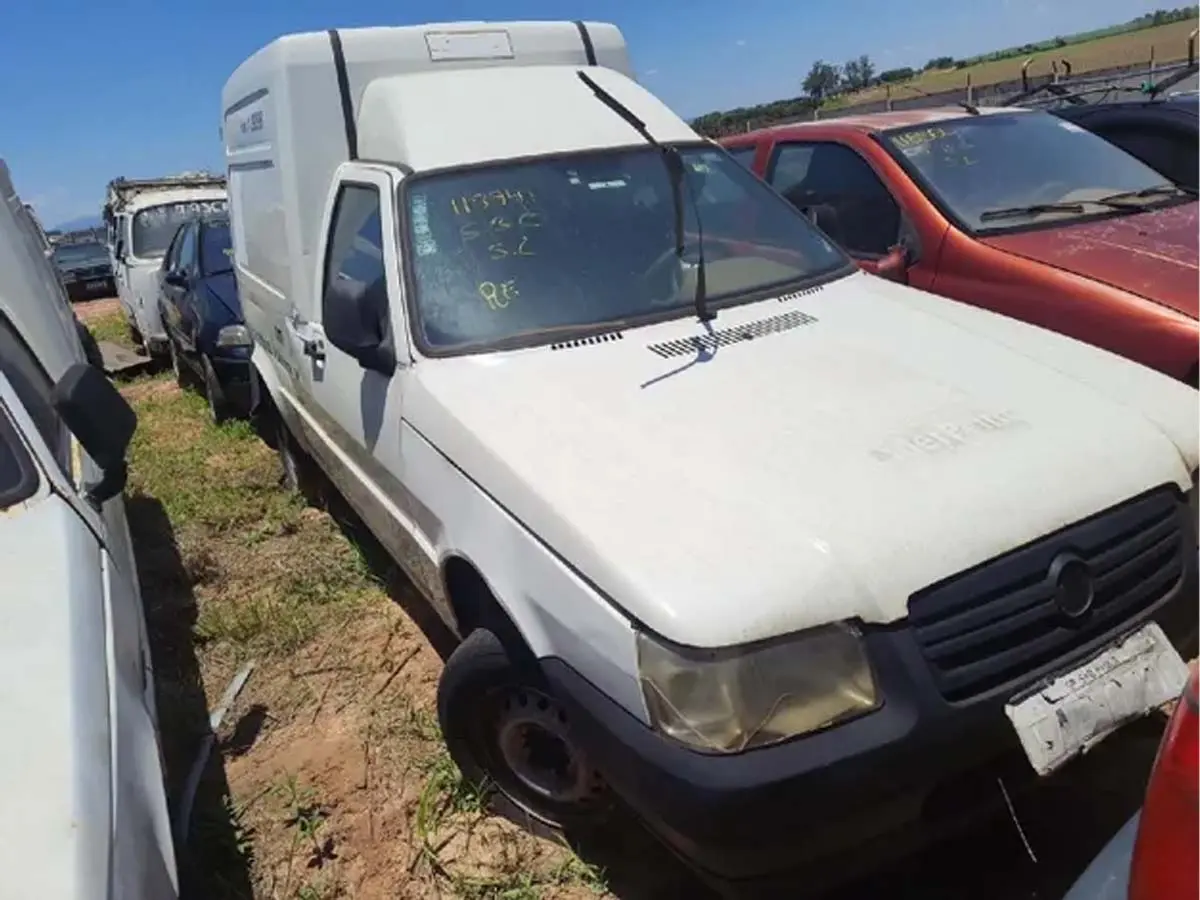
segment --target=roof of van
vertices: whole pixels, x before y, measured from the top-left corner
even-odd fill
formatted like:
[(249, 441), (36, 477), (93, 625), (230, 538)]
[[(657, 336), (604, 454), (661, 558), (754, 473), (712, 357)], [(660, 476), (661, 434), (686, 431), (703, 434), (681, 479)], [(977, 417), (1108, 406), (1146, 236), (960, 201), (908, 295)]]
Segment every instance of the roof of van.
[[(629, 123), (599, 100), (578, 74), (583, 71), (607, 92), (633, 111), (657, 141), (696, 141), (700, 137), (660, 100), (623, 74), (601, 67), (581, 67), (569, 65), (457, 70), (392, 76), (374, 80), (365, 90), (358, 120), (360, 157), (399, 162), (418, 170), (468, 166), (547, 154), (576, 152), (643, 144), (643, 139)], [(412, 123), (437, 123), (433, 127)]]
[(124, 213), (132, 214), (145, 209), (169, 204), (203, 200), (224, 199), (227, 195), (226, 189), (219, 187), (193, 187), (188, 188), (154, 191), (139, 194), (120, 210)]

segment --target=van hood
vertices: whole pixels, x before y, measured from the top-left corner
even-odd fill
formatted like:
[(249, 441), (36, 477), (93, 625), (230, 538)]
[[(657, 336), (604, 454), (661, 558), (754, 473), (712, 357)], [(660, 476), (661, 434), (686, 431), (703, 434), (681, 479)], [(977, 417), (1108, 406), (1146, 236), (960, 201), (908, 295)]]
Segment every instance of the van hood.
[(984, 238), (982, 242), (995, 248), (1105, 283), (1168, 307), (1193, 319), (1198, 318), (1197, 278), (1200, 249), (1198, 202), (1096, 221)]
[(33, 499), (0, 513), (0, 569), (4, 574), (4, 598), (0, 608), (0, 715), (10, 739), (0, 741), (0, 791), (9, 809), (21, 811), (0, 821), (0, 869), (4, 870), (2, 895), (57, 900), (107, 897), (111, 840), (110, 750), (103, 592), (99, 543), (62, 498), (42, 492)]
[[(1189, 483), (1180, 450), (1140, 413), (984, 334), (990, 315), (975, 332), (939, 313), (920, 293), (861, 272), (791, 296), (719, 312), (706, 350), (694, 349), (707, 330), (689, 319), (537, 349), (417, 363), (405, 419), (507, 510), (632, 617), (671, 640), (698, 647), (737, 644), (852, 617), (879, 624), (902, 619), (913, 592), (1165, 482)], [(1135, 365), (1103, 353), (1113, 367)]]

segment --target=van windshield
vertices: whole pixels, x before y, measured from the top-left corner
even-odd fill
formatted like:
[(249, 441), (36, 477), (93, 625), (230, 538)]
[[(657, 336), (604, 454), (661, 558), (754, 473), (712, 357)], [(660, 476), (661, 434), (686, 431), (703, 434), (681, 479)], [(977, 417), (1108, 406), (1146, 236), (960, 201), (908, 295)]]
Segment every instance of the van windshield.
[(134, 256), (145, 259), (162, 258), (180, 225), (197, 216), (226, 212), (226, 201), (222, 199), (210, 200), (178, 202), (159, 205), (143, 209), (134, 215), (131, 228), (131, 251)]
[[(1179, 191), (1154, 192), (1165, 182), (1162, 176), (1120, 148), (1074, 124), (1044, 111), (972, 116), (886, 131), (882, 136), (891, 149), (914, 170), (925, 192), (941, 203), (970, 231), (1006, 229), (1126, 210), (1133, 212), (1145, 210), (1146, 203), (1188, 199)], [(1114, 203), (1100, 200), (1121, 195)]]
[(719, 149), (706, 145), (680, 148), (688, 181), (684, 196), (685, 251), (682, 260), (676, 253), (675, 213), (669, 176), (659, 152), (652, 147), (558, 157), (417, 177), (406, 190), (406, 253), (415, 289), (415, 331), (429, 350), (444, 352), (504, 344), (635, 320), (687, 315), (692, 312), (701, 228), (709, 310), (713, 310), (851, 267), (847, 256), (760, 180)]

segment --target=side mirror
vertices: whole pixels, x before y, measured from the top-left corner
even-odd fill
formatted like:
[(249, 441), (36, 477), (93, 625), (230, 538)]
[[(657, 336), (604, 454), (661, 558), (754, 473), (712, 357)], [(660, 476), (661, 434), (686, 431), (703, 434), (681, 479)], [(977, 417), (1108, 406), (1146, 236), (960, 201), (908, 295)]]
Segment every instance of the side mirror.
[(67, 427), (103, 473), (100, 482), (83, 487), (86, 499), (96, 507), (121, 493), (127, 480), (126, 454), (137, 425), (136, 413), (102, 371), (88, 364), (78, 363), (68, 369), (53, 388), (53, 405)]
[(322, 316), (326, 336), (331, 344), (356, 359), (361, 367), (390, 377), (395, 372), (396, 360), (392, 342), (385, 280), (381, 277), (367, 287), (347, 279), (337, 279), (327, 288), (323, 303)]
[(163, 279), (164, 283), (168, 285), (180, 288), (187, 288), (187, 278), (183, 273), (172, 270), (164, 272)]
[(908, 283), (908, 270), (911, 263), (911, 255), (909, 249), (901, 243), (890, 248), (887, 254), (878, 261), (875, 272), (878, 276), (901, 283)]

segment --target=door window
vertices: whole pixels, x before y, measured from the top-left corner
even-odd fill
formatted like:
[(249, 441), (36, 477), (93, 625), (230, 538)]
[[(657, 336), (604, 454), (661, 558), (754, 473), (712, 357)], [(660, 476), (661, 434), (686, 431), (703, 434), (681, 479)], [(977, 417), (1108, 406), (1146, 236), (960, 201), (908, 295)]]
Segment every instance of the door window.
[(852, 254), (863, 256), (882, 256), (899, 241), (901, 211), (893, 196), (868, 163), (854, 150), (839, 144), (823, 143), (785, 143), (776, 148), (768, 172), (768, 181), (800, 210), (819, 220), (821, 227)]
[(752, 169), (756, 153), (757, 147), (753, 145), (734, 148), (728, 148), (728, 152), (736, 161), (740, 163), (748, 169)]
[(71, 479), (70, 460), (70, 434), (54, 408), (52, 399), (53, 383), (32, 352), (7, 318), (0, 316), (0, 369), (11, 385), (44, 441), (67, 477)]
[(348, 183), (341, 188), (336, 203), (327, 252), (323, 289), (323, 316), (327, 321), (330, 304), (341, 302), (348, 297), (355, 297), (369, 290), (387, 292), (381, 221), (381, 198), (377, 187)]
[(190, 223), (183, 226), (183, 231), (180, 237), (178, 255), (176, 262), (177, 271), (190, 274), (196, 269), (196, 251), (197, 247), (196, 234), (196, 228), (194, 223)]

